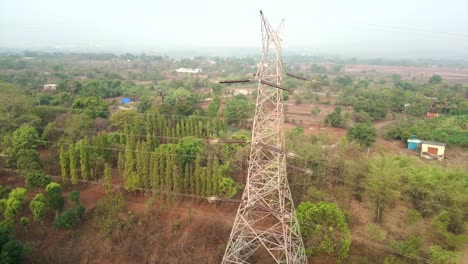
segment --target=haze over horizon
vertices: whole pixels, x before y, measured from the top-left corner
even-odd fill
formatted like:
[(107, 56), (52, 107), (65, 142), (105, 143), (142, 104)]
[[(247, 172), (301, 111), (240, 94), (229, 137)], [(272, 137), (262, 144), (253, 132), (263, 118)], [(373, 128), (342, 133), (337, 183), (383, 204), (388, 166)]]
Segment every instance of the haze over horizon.
[(161, 53), (173, 51), (185, 51), (196, 55), (239, 50), (260, 51), (260, 26), (258, 10), (262, 9), (273, 26), (285, 18), (284, 51), (313, 54), (331, 54), (362, 57), (431, 58), (459, 58), (468, 59), (468, 0), (384, 1), (359, 0), (353, 1), (336, 0), (324, 1), (268, 1), (264, 0), (252, 1), (243, 0), (226, 2), (210, 0), (188, 1), (113, 1), (107, 0), (93, 1), (18, 0), (0, 3), (0, 48), (29, 49), (33, 50), (56, 49), (67, 51), (136, 52)]

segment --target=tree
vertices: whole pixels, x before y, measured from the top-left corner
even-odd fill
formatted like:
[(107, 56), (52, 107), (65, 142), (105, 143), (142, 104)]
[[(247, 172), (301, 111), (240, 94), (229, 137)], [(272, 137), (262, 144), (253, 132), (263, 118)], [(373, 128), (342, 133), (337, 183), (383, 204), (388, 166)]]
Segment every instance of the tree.
[(77, 190), (72, 190), (74, 191), (70, 192), (69, 196), (69, 200), (73, 202), (75, 206), (80, 204), (80, 192)]
[(316, 117), (320, 114), (321, 110), (320, 107), (316, 106), (312, 109), (311, 114), (312, 112), (312, 116)]
[(184, 137), (176, 146), (176, 153), (178, 156), (179, 161), (180, 161), (182, 166), (185, 166), (185, 164), (190, 163), (194, 160), (196, 156), (203, 153), (205, 148), (203, 141), (201, 139), (193, 137)]
[(27, 226), (28, 226), (30, 222), (28, 217), (24, 217), (24, 216), (20, 218), (20, 223), (23, 227), (25, 231), (26, 233), (27, 231)]
[(24, 95), (24, 91), (10, 84), (5, 83), (0, 80), (0, 98), (4, 98), (8, 100), (4, 100), (0, 106), (0, 124), (3, 124), (0, 127), (0, 135), (4, 136), (4, 134), (13, 130), (23, 125), (27, 124), (32, 125), (36, 125), (40, 121), (38, 117), (34, 114), (32, 106), (33, 104), (32, 98)]
[(429, 248), (430, 259), (431, 263), (438, 264), (455, 264), (459, 263), (460, 257), (461, 256), (460, 252), (451, 251), (445, 250), (439, 246), (435, 245), (430, 247)]
[(341, 114), (342, 110), (341, 111), (341, 107), (337, 106), (338, 107), (335, 107), (334, 111), (328, 115), (327, 116), (324, 121), (325, 126), (326, 125), (331, 124), (331, 126), (336, 127), (340, 127), (344, 126), (344, 119)]
[(70, 229), (76, 226), (79, 221), (82, 217), (84, 213), (84, 207), (79, 204), (65, 211), (61, 214), (55, 219), (53, 224), (56, 229)]
[(333, 203), (319, 202), (315, 204), (309, 202), (302, 202), (298, 207), (296, 211), (301, 231), (303, 237), (307, 248), (306, 251), (310, 254), (317, 255), (322, 254), (326, 254), (337, 257), (338, 261), (342, 261), (347, 258), (351, 243), (350, 232), (347, 225), (344, 214), (338, 207), (337, 205)]
[(373, 126), (367, 123), (359, 123), (354, 126), (352, 126), (348, 129), (347, 133), (347, 137), (351, 140), (357, 141), (359, 145), (366, 147), (370, 147), (376, 140), (377, 135), (376, 130)]
[(56, 218), (58, 215), (59, 211), (63, 209), (64, 203), (65, 202), (61, 192), (61, 187), (58, 183), (54, 182), (51, 182), (46, 186), (47, 200), (48, 205), (54, 210), (56, 211)]
[(87, 180), (89, 175), (90, 175), (90, 158), (89, 141), (88, 137), (84, 137), (84, 139), (78, 142), (78, 148), (80, 155), (80, 161), (81, 173), (82, 179), (86, 181)]
[(218, 194), (220, 197), (229, 198), (234, 198), (236, 195), (238, 191), (239, 187), (239, 185), (235, 183), (235, 182), (232, 178), (228, 177), (222, 177), (219, 181), (218, 186), (218, 190), (219, 188)]
[(224, 117), (228, 124), (242, 124), (242, 121), (244, 121), (250, 117), (253, 111), (253, 105), (249, 102), (245, 96), (236, 96), (235, 98), (229, 99), (227, 100), (226, 105), (224, 109)]
[(73, 184), (77, 184), (78, 180), (77, 164), (77, 160), (75, 146), (72, 144), (71, 144), (68, 150), (68, 155), (70, 160), (69, 165), (70, 163), (70, 175), (71, 181)]
[(111, 193), (112, 189), (112, 178), (110, 166), (107, 162), (105, 165), (104, 172), (104, 186), (106, 193), (107, 194)]
[(218, 96), (214, 96), (207, 109), (207, 113), (209, 117), (215, 117), (218, 113), (220, 106), (220, 98)]
[(22, 126), (15, 130), (11, 138), (7, 138), (7, 142), (9, 147), (5, 149), (5, 153), (7, 157), (6, 163), (9, 166), (17, 169), (24, 173), (30, 170), (37, 169), (40, 167), (39, 160), (39, 153), (37, 150), (40, 140), (39, 134), (35, 128), (27, 126)]
[(44, 188), (45, 186), (51, 182), (51, 177), (47, 176), (42, 170), (34, 170), (29, 172), (28, 172), (26, 176), (26, 184), (28, 189)]
[(34, 221), (41, 221), (41, 225), (46, 212), (46, 200), (45, 196), (41, 193), (39, 193), (32, 199), (29, 205), (29, 208), (33, 216)]
[(69, 162), (68, 151), (66, 150), (64, 145), (61, 145), (60, 148), (59, 161), (60, 159), (61, 172), (62, 182), (65, 183), (66, 183), (69, 176), (68, 174), (69, 166)]
[(441, 76), (436, 74), (434, 75), (432, 75), (429, 80), (429, 83), (432, 84), (440, 84), (442, 81), (443, 80)]
[(77, 110), (78, 113), (83, 113), (87, 115), (92, 118), (100, 117), (105, 118), (109, 115), (109, 113), (107, 109), (107, 103), (101, 99), (97, 97), (91, 97), (93, 96), (89, 97), (79, 97), (74, 100), (72, 104), (72, 108)]
[(393, 205), (400, 195), (399, 189), (399, 179), (402, 173), (401, 165), (400, 164), (405, 162), (405, 161), (396, 157), (382, 156), (384, 157), (378, 156), (369, 160), (369, 172), (367, 182), (369, 197), (374, 205), (375, 207), (375, 216), (374, 220), (377, 222), (382, 222), (384, 211), (389, 207)]

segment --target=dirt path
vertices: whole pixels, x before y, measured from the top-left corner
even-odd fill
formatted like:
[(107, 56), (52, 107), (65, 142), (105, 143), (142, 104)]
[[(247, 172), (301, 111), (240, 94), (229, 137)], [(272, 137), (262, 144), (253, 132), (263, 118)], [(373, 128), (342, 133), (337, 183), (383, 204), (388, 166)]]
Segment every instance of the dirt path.
[(384, 130), (382, 129), (389, 125), (394, 123), (398, 120), (385, 120), (387, 121), (383, 121), (375, 123), (374, 122), (374, 127), (380, 132)]

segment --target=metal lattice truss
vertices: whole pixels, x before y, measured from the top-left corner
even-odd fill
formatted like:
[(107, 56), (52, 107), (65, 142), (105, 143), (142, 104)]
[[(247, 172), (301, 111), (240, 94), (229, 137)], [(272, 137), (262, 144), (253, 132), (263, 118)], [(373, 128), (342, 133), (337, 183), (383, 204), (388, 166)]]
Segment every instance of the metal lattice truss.
[(256, 74), (256, 79), (259, 83), (253, 127), (248, 175), (246, 185), (222, 263), (248, 263), (249, 257), (262, 247), (270, 254), (275, 263), (307, 263), (303, 244), (288, 182), (286, 172), (286, 156), (284, 134), (284, 112), (282, 100), (283, 96), (283, 90), (279, 89), (283, 75), (281, 55), (283, 20), (275, 30), (269, 23), (260, 10), (263, 47), (263, 55)]

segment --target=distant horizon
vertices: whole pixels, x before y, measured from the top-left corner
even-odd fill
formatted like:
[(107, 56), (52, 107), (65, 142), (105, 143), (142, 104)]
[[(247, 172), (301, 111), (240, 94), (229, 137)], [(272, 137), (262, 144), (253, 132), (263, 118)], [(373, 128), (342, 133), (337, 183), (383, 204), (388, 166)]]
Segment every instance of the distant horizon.
[[(60, 46), (52, 47), (34, 48), (2, 47), (0, 46), (0, 53), (17, 54), (28, 52), (47, 53), (58, 53), (71, 54), (75, 53), (90, 54), (110, 54), (121, 55), (126, 54), (139, 55), (143, 54), (155, 56), (184, 57), (195, 57), (199, 56), (206, 57), (249, 57), (261, 55), (261, 47), (250, 46), (228, 47), (228, 46), (188, 48), (134, 49), (118, 48), (92, 47), (64, 47)], [(418, 54), (412, 53), (411, 55), (395, 54), (373, 54), (358, 52), (353, 53), (349, 52), (345, 53), (320, 51), (314, 51), (313, 49), (301, 48), (295, 48), (291, 49), (283, 49), (283, 56), (299, 56), (320, 57), (345, 59), (349, 59), (353, 58), (365, 60), (374, 59), (383, 59), (391, 61), (396, 60), (434, 60), (463, 61), (468, 61), (468, 53), (466, 56), (452, 55), (425, 55), (424, 53)]]
[(40, 50), (84, 51), (91, 52), (174, 53), (189, 52), (194, 55), (213, 54), (228, 55), (249, 52), (259, 53), (261, 42), (259, 12), (261, 8), (274, 28), (284, 17), (285, 21), (283, 44), (284, 51), (293, 53), (332, 54), (349, 57), (412, 58), (468, 58), (468, 0), (437, 0), (415, 1), (398, 0), (388, 1), (359, 0), (351, 1), (336, 0), (318, 1), (297, 0), (293, 3), (271, 0), (240, 0), (233, 2), (210, 0), (187, 1), (135, 0), (131, 1), (109, 0), (70, 0), (66, 1), (46, 0), (18, 0), (0, 2), (0, 48), (7, 49)]

